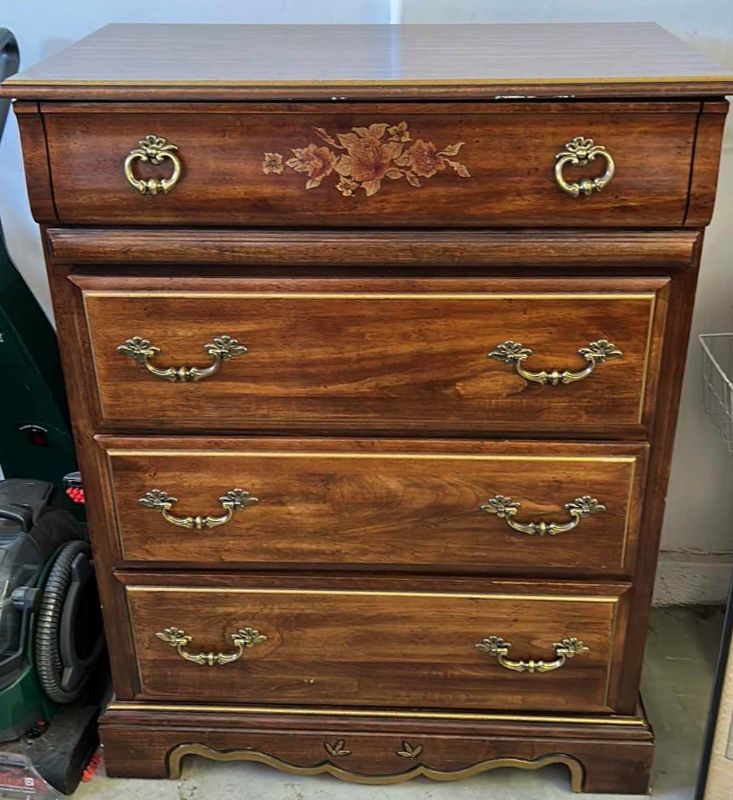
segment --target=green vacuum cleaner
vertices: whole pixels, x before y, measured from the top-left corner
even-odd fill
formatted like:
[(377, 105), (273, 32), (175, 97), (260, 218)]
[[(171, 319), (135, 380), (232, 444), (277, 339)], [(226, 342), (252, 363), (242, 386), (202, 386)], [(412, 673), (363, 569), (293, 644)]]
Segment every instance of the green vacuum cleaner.
[[(8, 256), (0, 230), (0, 493), (0, 797), (49, 797), (45, 783), (64, 793), (73, 792), (98, 744), (97, 720), (108, 686), (101, 618), (92, 561), (81, 505), (69, 501), (81, 499), (78, 473), (64, 482), (64, 475), (76, 467), (55, 334), (52, 327)], [(19, 62), (17, 43), (10, 32), (0, 27), (0, 81), (16, 70)], [(0, 101), (0, 137), (7, 117), (8, 101)]]
[(0, 480), (0, 771), (2, 763), (3, 742), (20, 740), (35, 769), (48, 783), (63, 792), (72, 792), (98, 743), (96, 722), (106, 685), (106, 674), (100, 661), (105, 646), (90, 547), (79, 522), (55, 502), (56, 490), (49, 482), (18, 479)]

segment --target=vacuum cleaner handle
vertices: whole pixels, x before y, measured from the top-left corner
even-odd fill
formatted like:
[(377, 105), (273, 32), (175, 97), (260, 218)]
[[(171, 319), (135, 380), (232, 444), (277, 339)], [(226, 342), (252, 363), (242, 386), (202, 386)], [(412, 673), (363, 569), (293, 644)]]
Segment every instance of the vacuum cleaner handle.
[[(16, 72), (19, 67), (19, 51), (16, 39), (10, 30), (4, 28), (0, 28), (0, 83), (8, 77)], [(10, 99), (0, 100), (0, 138), (1, 140), (10, 105)]]

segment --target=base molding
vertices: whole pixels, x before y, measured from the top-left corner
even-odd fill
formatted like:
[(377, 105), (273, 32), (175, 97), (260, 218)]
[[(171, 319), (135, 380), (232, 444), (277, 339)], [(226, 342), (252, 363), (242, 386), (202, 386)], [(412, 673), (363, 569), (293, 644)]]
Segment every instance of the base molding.
[[(194, 755), (217, 761), (247, 761), (265, 764), (286, 773), (304, 776), (327, 774), (338, 779), (359, 784), (382, 785), (405, 782), (421, 776), (438, 781), (452, 781), (467, 778), (486, 771), (506, 767), (534, 770), (557, 763), (567, 765), (570, 771), (572, 791), (582, 791), (583, 767), (578, 761), (567, 755), (555, 754), (544, 756), (534, 760), (515, 758), (498, 758), (485, 760), (462, 769), (449, 771), (436, 769), (419, 763), (404, 772), (385, 775), (367, 775), (350, 771), (328, 760), (312, 766), (296, 766), (271, 755), (249, 750), (219, 751), (201, 744), (184, 744), (177, 747), (169, 754), (169, 778), (180, 778), (183, 757)], [(403, 741), (402, 746), (410, 743)]]
[(221, 761), (248, 761), (266, 764), (287, 773), (299, 775), (327, 774), (350, 782), (381, 785), (399, 783), (421, 776), (438, 781), (457, 780), (502, 767), (536, 770), (555, 763), (567, 766), (573, 791), (642, 794), (647, 793), (654, 748), (652, 731), (641, 713), (635, 717), (576, 717), (487, 714), (459, 714), (411, 716), (410, 712), (394, 712), (400, 716), (376, 716), (362, 711), (277, 709), (240, 709), (135, 703), (112, 703), (102, 719), (101, 732), (108, 774), (113, 777), (178, 778), (184, 758), (195, 756)]

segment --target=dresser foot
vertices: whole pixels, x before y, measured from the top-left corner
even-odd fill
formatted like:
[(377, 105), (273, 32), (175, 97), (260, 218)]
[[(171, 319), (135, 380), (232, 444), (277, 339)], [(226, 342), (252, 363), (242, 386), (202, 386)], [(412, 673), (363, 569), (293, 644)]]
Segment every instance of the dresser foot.
[(594, 794), (622, 794), (643, 795), (649, 793), (651, 772), (654, 750), (654, 745), (628, 747), (627, 743), (621, 746), (606, 743), (601, 746), (589, 748), (580, 759), (584, 773), (582, 791)]
[(558, 763), (567, 768), (571, 788), (576, 792), (646, 794), (654, 747), (650, 729), (642, 717), (593, 718), (521, 717), (509, 715), (450, 715), (446, 718), (395, 714), (391, 716), (309, 714), (308, 710), (269, 714), (252, 709), (223, 709), (116, 703), (104, 715), (101, 731), (108, 774), (112, 777), (178, 778), (185, 761), (194, 755), (216, 761), (238, 761), (262, 763), (286, 773), (303, 776), (327, 774), (338, 779), (363, 784), (385, 785), (405, 782), (420, 776), (442, 782), (462, 779), (500, 768), (539, 769)]

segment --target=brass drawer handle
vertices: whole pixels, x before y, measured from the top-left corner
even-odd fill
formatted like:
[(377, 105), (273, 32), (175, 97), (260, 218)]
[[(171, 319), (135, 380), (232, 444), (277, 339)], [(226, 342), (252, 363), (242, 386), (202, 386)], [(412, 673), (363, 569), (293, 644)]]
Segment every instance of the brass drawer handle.
[(249, 492), (241, 489), (231, 489), (218, 499), (225, 513), (219, 516), (194, 516), (178, 517), (169, 512), (178, 499), (159, 489), (154, 489), (149, 491), (137, 501), (143, 506), (160, 510), (163, 517), (170, 524), (188, 529), (202, 530), (214, 528), (228, 523), (236, 511), (258, 502), (258, 498), (251, 496)]
[(568, 532), (576, 528), (584, 516), (606, 511), (606, 507), (596, 499), (589, 496), (578, 497), (563, 506), (572, 519), (564, 523), (547, 522), (543, 520), (536, 522), (520, 523), (513, 519), (519, 509), (521, 504), (510, 497), (496, 495), (480, 506), (480, 510), (496, 515), (500, 519), (505, 520), (508, 526), (515, 531), (529, 535), (552, 536)]
[[(144, 195), (156, 195), (161, 192), (165, 194), (169, 193), (179, 181), (182, 169), (181, 162), (175, 152), (178, 148), (175, 144), (169, 143), (165, 138), (150, 134), (138, 142), (138, 147), (131, 150), (124, 162), (124, 175), (131, 186)], [(167, 159), (172, 163), (172, 174), (167, 178), (158, 178), (140, 179), (135, 176), (133, 166), (137, 160), (155, 165), (161, 165)]]
[(211, 666), (221, 665), (237, 661), (243, 654), (244, 650), (266, 641), (268, 637), (252, 627), (248, 626), (236, 631), (231, 637), (236, 649), (234, 652), (227, 653), (221, 652), (201, 652), (196, 654), (187, 652), (183, 649), (191, 642), (192, 638), (181, 629), (170, 627), (156, 633), (156, 637), (177, 651), (183, 659), (200, 665)]
[(541, 673), (553, 671), (562, 667), (568, 659), (578, 655), (584, 655), (590, 652), (589, 648), (581, 641), (574, 637), (564, 638), (558, 643), (554, 643), (555, 660), (547, 662), (540, 660), (511, 660), (507, 658), (509, 650), (512, 644), (497, 636), (490, 636), (473, 645), (475, 648), (496, 658), (500, 665), (506, 669), (518, 672)]
[[(560, 189), (574, 197), (589, 196), (595, 191), (599, 192), (613, 180), (615, 172), (615, 164), (611, 155), (604, 146), (595, 144), (593, 139), (578, 136), (565, 144), (565, 149), (556, 154), (555, 175), (556, 182)], [(605, 161), (606, 169), (602, 176), (594, 178), (584, 178), (577, 182), (568, 183), (565, 179), (563, 172), (566, 165), (579, 166), (585, 166), (599, 157)]]
[(117, 347), (117, 351), (128, 356), (144, 366), (154, 377), (171, 382), (197, 382), (216, 374), (224, 361), (230, 360), (234, 357), (248, 352), (247, 347), (240, 344), (238, 340), (227, 335), (222, 335), (215, 338), (212, 343), (204, 345), (205, 352), (213, 359), (211, 364), (205, 368), (181, 366), (177, 367), (159, 368), (150, 362), (161, 350), (155, 346), (145, 337), (133, 336)]
[(508, 340), (496, 346), (496, 349), (489, 353), (488, 357), (514, 367), (519, 375), (527, 381), (547, 385), (569, 384), (583, 379), (590, 375), (597, 366), (609, 359), (622, 357), (623, 353), (612, 343), (605, 339), (601, 339), (589, 343), (587, 347), (580, 348), (577, 352), (586, 361), (587, 365), (584, 369), (575, 371), (567, 370), (557, 370), (533, 372), (526, 370), (523, 365), (525, 360), (535, 352), (529, 348), (524, 347), (521, 343)]

